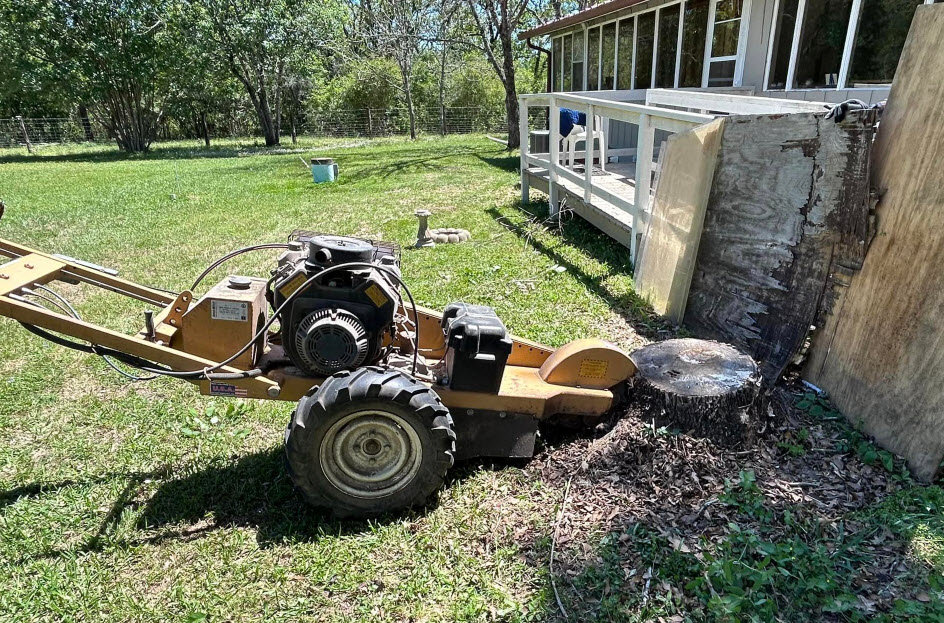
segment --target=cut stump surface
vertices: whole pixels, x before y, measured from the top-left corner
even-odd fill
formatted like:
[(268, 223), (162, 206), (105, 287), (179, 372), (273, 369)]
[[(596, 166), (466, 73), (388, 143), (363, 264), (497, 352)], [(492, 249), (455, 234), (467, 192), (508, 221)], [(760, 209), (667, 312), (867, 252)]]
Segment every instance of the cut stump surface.
[(669, 340), (648, 345), (633, 352), (630, 357), (638, 369), (633, 381), (634, 395), (660, 423), (702, 436), (724, 445), (742, 445), (751, 441), (758, 430), (763, 427), (760, 403), (761, 374), (757, 364), (749, 357), (731, 346), (717, 342), (687, 338)]

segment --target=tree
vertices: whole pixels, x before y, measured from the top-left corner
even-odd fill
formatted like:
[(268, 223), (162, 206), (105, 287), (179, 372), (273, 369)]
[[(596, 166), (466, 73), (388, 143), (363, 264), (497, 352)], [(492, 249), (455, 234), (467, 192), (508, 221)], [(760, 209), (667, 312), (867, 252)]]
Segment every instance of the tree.
[(167, 0), (139, 0), (132, 2), (117, 0), (36, 0), (32, 2), (0, 0), (0, 15), (10, 36), (8, 40), (21, 58), (28, 58), (38, 73), (53, 67), (58, 88), (70, 92), (72, 101), (79, 103), (88, 102), (91, 113), (124, 151), (148, 151), (162, 117), (161, 95), (166, 89), (166, 64), (171, 52), (166, 44), (164, 15)]
[(446, 93), (446, 74), (447, 62), (450, 50), (450, 32), (456, 14), (461, 7), (461, 3), (457, 0), (440, 0), (438, 7), (438, 14), (436, 34), (439, 47), (439, 57), (438, 98), (440, 117), (440, 129), (443, 136), (447, 134), (446, 109), (445, 103)]
[(519, 147), (521, 138), (518, 125), (519, 113), (516, 82), (516, 58), (515, 33), (520, 30), (528, 14), (529, 0), (467, 0), (468, 6), (479, 42), (479, 47), (483, 52), (504, 87), (505, 95), (505, 116), (508, 127), (507, 149), (511, 150)]
[(254, 109), (267, 146), (279, 145), (280, 141), (284, 87), (299, 75), (295, 67), (310, 55), (323, 53), (338, 36), (342, 18), (339, 4), (328, 1), (310, 2), (306, 0), (185, 0), (190, 8), (195, 37), (204, 42), (206, 53), (211, 55), (235, 77), (244, 88)]
[(439, 3), (434, 0), (361, 0), (354, 7), (354, 11), (360, 13), (356, 22), (368, 48), (381, 55), (391, 57), (398, 65), (400, 76), (400, 83), (399, 87), (408, 111), (411, 138), (416, 139), (416, 117), (412, 84), (415, 58), (419, 53), (424, 42), (429, 39), (436, 16), (436, 8)]

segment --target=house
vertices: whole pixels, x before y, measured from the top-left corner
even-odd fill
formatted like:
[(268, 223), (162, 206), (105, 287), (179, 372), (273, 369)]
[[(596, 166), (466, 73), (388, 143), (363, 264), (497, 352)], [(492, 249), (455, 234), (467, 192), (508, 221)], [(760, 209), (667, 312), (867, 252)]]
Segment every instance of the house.
[[(553, 212), (562, 202), (634, 250), (645, 219), (660, 145), (669, 134), (703, 123), (717, 115), (821, 111), (831, 104), (855, 98), (871, 105), (886, 98), (916, 7), (933, 0), (613, 0), (519, 34), (533, 46), (543, 40), (549, 57), (548, 93), (521, 95), (522, 199), (532, 186), (549, 193)], [(559, 129), (555, 110), (561, 108), (577, 109), (599, 119), (599, 127), (607, 142), (605, 157), (594, 148), (590, 154), (598, 166), (560, 165)]]

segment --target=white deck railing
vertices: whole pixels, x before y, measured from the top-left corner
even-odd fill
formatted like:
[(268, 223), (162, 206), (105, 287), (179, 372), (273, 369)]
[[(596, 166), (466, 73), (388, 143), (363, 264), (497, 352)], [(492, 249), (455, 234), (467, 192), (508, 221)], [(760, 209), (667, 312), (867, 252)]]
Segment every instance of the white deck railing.
[[(582, 93), (550, 93), (520, 95), (519, 100), (522, 202), (529, 201), (529, 182), (527, 168), (546, 169), (551, 213), (556, 214), (560, 205), (559, 188), (562, 180), (570, 182), (582, 190), (583, 203), (593, 206), (596, 197), (615, 206), (629, 215), (632, 231), (630, 246), (632, 257), (636, 257), (637, 235), (644, 232), (648, 222), (654, 154), (654, 134), (656, 130), (678, 133), (710, 121), (720, 114), (775, 114), (825, 111), (829, 105), (822, 102), (812, 102), (751, 96), (740, 89), (700, 90), (660, 89), (600, 92), (599, 96)], [(606, 148), (607, 156), (636, 156), (634, 185), (626, 184), (626, 193), (614, 192), (613, 185), (605, 188), (593, 174), (593, 159), (597, 152), (589, 138), (584, 149), (574, 155), (585, 160), (582, 175), (561, 163), (560, 107), (586, 112), (590, 125), (595, 115), (603, 117), (604, 132), (608, 131), (609, 120), (622, 121), (638, 127), (636, 147)], [(549, 153), (529, 153), (530, 126), (528, 112), (531, 107), (549, 109)], [(678, 108), (699, 111), (689, 112)]]
[(825, 112), (832, 106), (828, 103), (810, 101), (760, 97), (728, 92), (683, 90), (677, 89), (648, 89), (645, 95), (645, 104), (651, 106), (667, 106), (687, 109), (713, 111), (728, 114), (775, 114), (805, 112)]
[[(632, 234), (630, 247), (631, 253), (635, 259), (637, 234), (643, 232), (647, 223), (654, 154), (654, 130), (663, 130), (673, 133), (684, 131), (712, 120), (712, 115), (699, 114), (568, 93), (525, 94), (519, 97), (520, 117), (522, 202), (529, 201), (528, 167), (547, 169), (551, 211), (553, 215), (560, 209), (558, 187), (562, 178), (583, 188), (583, 202), (591, 205), (595, 196), (618, 207), (631, 217)], [(596, 115), (604, 117), (604, 129), (610, 119), (636, 125), (638, 129), (636, 147), (627, 149), (607, 149), (608, 155), (636, 155), (634, 194), (619, 195), (604, 187), (594, 178), (592, 162), (596, 152), (590, 139), (582, 153), (585, 163), (582, 176), (560, 162), (560, 108), (568, 108), (586, 113), (589, 121)], [(549, 108), (549, 154), (530, 154), (528, 142), (530, 134), (528, 108)]]

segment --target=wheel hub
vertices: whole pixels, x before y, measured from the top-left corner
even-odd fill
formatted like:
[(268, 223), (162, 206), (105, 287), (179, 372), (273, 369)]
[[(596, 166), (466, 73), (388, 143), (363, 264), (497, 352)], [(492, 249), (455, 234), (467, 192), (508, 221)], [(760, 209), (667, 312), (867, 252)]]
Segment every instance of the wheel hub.
[(416, 431), (402, 418), (394, 413), (377, 410), (367, 410), (346, 415), (333, 424), (326, 433), (321, 447), (320, 458), (323, 473), (334, 486), (353, 497), (374, 498), (390, 495), (408, 485), (418, 471), (422, 461), (422, 447)]

